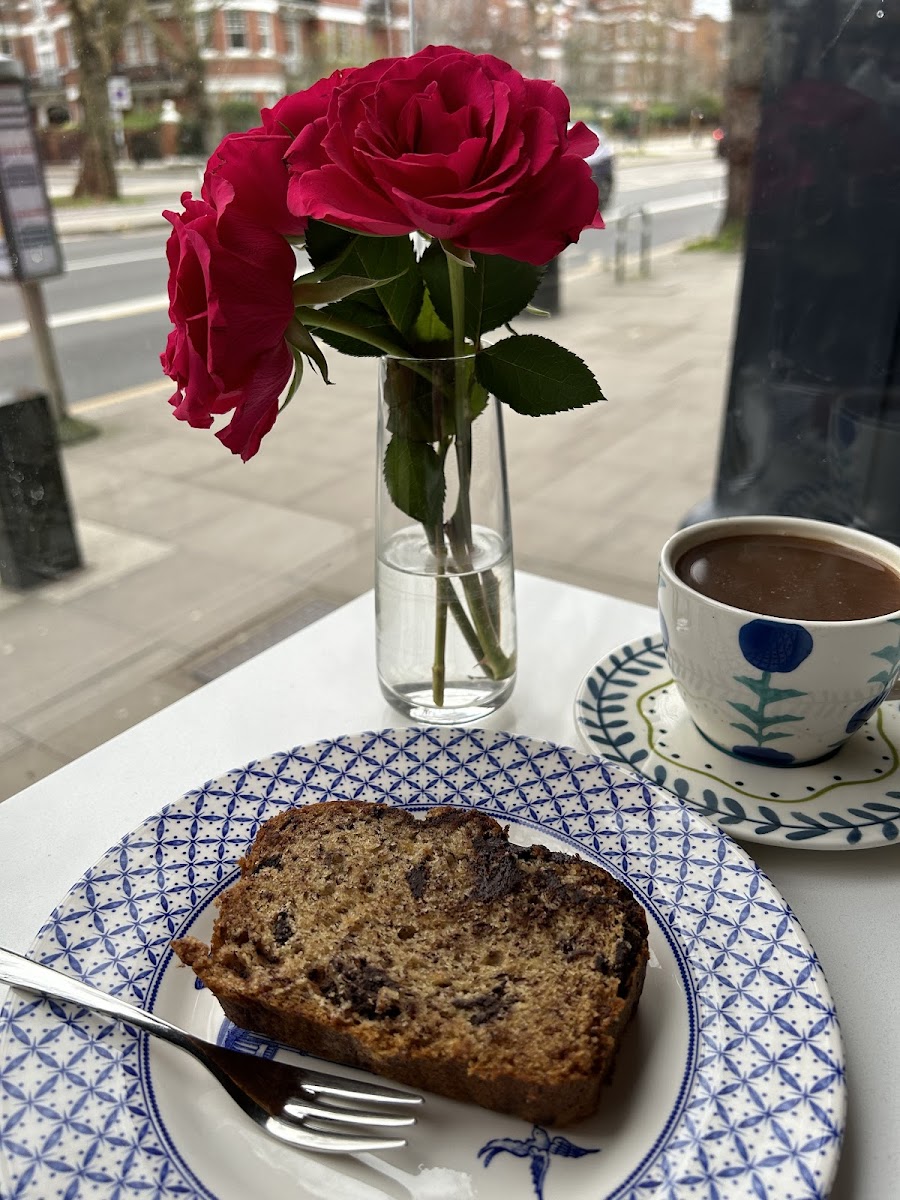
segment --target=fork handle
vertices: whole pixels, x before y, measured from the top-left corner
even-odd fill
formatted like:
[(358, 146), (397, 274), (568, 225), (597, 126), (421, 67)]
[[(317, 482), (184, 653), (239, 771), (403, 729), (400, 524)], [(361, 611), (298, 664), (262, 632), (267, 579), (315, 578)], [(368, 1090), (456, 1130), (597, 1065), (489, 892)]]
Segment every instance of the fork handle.
[(189, 1049), (188, 1038), (181, 1030), (165, 1021), (117, 997), (108, 995), (81, 981), (19, 955), (0, 946), (0, 980), (21, 989), (55, 999), (78, 1004), (140, 1028)]

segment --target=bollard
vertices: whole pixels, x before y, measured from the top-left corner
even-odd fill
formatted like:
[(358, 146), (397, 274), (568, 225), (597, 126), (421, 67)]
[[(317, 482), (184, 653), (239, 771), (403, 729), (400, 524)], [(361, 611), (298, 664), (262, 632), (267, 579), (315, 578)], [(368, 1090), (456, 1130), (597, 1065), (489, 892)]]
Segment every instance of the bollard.
[(531, 303), (535, 307), (553, 315), (558, 315), (560, 311), (560, 282), (559, 259), (558, 257), (551, 260), (546, 266), (540, 282)]
[(67, 490), (59, 457), (56, 433), (47, 398), (43, 393), (0, 392), (0, 584), (11, 588), (24, 589), (50, 581), (83, 566), (70, 509)]
[(642, 205), (626, 209), (617, 219), (614, 253), (614, 275), (617, 283), (625, 282), (626, 270), (627, 240), (632, 216), (640, 220), (639, 239), (639, 269), (641, 277), (646, 278), (650, 276), (650, 265), (652, 216)]

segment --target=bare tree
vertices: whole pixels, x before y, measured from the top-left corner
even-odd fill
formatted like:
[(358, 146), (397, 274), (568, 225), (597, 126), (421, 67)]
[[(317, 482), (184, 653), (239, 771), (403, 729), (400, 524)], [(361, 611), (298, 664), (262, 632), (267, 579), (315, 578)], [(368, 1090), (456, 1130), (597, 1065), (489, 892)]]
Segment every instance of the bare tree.
[[(511, 9), (496, 0), (454, 0), (453, 4), (444, 0), (416, 0), (416, 39), (417, 49), (429, 44), (449, 44), (477, 53), (490, 53), (529, 73), (531, 69), (529, 48), (536, 44), (532, 34), (539, 10), (547, 6), (543, 0), (526, 0), (523, 8)], [(520, 11), (523, 16), (522, 28), (515, 24), (516, 16)]]
[(118, 57), (128, 12), (128, 0), (67, 0), (74, 46), (79, 63), (82, 113), (82, 143), (80, 171), (73, 193), (75, 197), (91, 196), (103, 199), (117, 199), (119, 194), (115, 163), (115, 142), (109, 102), (107, 81)]
[(211, 148), (209, 144), (214, 118), (213, 109), (207, 89), (207, 63), (203, 52), (213, 46), (216, 15), (222, 6), (213, 6), (199, 19), (192, 0), (170, 0), (164, 12), (166, 20), (161, 20), (145, 0), (137, 0), (132, 9), (133, 14), (149, 27), (165, 56), (177, 69), (182, 81), (181, 93), (185, 114), (196, 121), (200, 130), (202, 152), (207, 155)]
[(720, 230), (744, 224), (749, 210), (753, 163), (760, 121), (760, 102), (765, 60), (765, 38), (771, 0), (732, 0), (732, 16), (730, 30), (730, 50), (725, 92), (725, 120), (728, 142), (728, 178), (727, 199)]

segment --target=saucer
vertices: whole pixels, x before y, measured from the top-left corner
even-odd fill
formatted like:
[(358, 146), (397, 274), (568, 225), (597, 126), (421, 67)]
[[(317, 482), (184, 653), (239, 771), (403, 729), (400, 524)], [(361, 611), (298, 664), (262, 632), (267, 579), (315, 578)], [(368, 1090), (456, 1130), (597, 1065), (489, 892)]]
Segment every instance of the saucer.
[(719, 751), (703, 738), (687, 713), (667, 664), (661, 636), (657, 632), (619, 647), (599, 661), (584, 678), (575, 700), (575, 722), (581, 739), (591, 752), (623, 764), (668, 790), (737, 839), (826, 850), (874, 848), (898, 840), (900, 828), (900, 703), (887, 702), (832, 758), (816, 764), (786, 768), (748, 763)]

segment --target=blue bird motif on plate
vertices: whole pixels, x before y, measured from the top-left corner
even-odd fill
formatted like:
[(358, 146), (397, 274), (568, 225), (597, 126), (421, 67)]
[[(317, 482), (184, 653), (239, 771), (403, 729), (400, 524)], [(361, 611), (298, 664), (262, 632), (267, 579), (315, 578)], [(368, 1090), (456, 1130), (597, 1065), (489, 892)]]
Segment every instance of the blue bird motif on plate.
[(528, 1139), (497, 1138), (489, 1141), (478, 1151), (478, 1158), (484, 1157), (483, 1164), (486, 1168), (498, 1153), (509, 1153), (516, 1157), (529, 1159), (532, 1181), (537, 1200), (544, 1200), (544, 1182), (549, 1168), (551, 1156), (555, 1155), (570, 1158), (578, 1158), (591, 1154), (600, 1153), (599, 1148), (580, 1148), (562, 1136), (551, 1136), (543, 1127), (535, 1125)]

